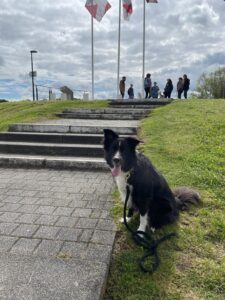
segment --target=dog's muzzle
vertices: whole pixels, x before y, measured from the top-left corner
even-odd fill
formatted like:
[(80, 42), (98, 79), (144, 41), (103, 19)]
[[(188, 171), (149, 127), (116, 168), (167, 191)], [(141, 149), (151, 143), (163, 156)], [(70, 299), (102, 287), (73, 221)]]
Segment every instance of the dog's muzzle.
[(117, 157), (114, 157), (113, 160), (113, 168), (111, 170), (113, 178), (114, 177), (119, 176), (121, 172), (121, 159)]

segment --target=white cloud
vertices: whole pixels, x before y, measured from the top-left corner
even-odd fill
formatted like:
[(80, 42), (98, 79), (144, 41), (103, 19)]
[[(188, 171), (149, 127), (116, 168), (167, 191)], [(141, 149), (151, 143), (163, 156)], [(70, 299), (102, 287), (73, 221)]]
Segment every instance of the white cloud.
[[(66, 0), (62, 1), (48, 0), (2, 0), (0, 15), (0, 35), (1, 39), (0, 48), (0, 98), (31, 98), (31, 81), (28, 75), (30, 71), (30, 50), (35, 49), (39, 51), (34, 56), (34, 66), (38, 74), (36, 83), (59, 87), (66, 84), (75, 90), (91, 90), (91, 45), (90, 16), (84, 5), (86, 0)], [(224, 16), (225, 4), (223, 0), (160, 0), (158, 4), (146, 4), (146, 62), (145, 71), (151, 73), (154, 81), (158, 82), (162, 91), (167, 78), (171, 78), (176, 86), (177, 78), (186, 72), (191, 79), (191, 88), (194, 89), (197, 78), (204, 72), (225, 64), (225, 30), (225, 20)], [(112, 6), (103, 19), (101, 23), (94, 21), (95, 55), (95, 96), (101, 98), (113, 98), (116, 94), (117, 60), (118, 12), (118, 0), (108, 0)], [(133, 82), (136, 95), (141, 90), (142, 74), (142, 22), (143, 2), (139, 0), (133, 0), (134, 12), (128, 23), (122, 20), (121, 41), (121, 76), (127, 75), (127, 85)]]

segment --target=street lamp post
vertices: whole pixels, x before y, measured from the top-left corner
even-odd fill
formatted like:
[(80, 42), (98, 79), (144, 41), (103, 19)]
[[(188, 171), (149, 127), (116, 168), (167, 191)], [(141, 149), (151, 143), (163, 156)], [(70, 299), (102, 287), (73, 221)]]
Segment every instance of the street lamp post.
[(30, 51), (31, 55), (31, 70), (32, 84), (32, 89), (33, 97), (33, 101), (35, 101), (35, 97), (34, 82), (34, 77), (33, 62), (33, 53), (37, 53), (37, 52), (36, 50), (32, 50)]
[(38, 85), (36, 85), (36, 99), (38, 102)]

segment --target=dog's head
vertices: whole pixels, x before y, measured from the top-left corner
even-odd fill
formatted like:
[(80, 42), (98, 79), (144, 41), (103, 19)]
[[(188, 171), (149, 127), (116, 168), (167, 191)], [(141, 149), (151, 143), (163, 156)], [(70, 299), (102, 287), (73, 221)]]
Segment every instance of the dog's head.
[(140, 142), (139, 140), (133, 137), (120, 138), (113, 130), (108, 129), (104, 129), (104, 147), (105, 159), (111, 170), (113, 176), (118, 176), (121, 172), (127, 172), (133, 168), (136, 162), (136, 150), (135, 152), (136, 147)]

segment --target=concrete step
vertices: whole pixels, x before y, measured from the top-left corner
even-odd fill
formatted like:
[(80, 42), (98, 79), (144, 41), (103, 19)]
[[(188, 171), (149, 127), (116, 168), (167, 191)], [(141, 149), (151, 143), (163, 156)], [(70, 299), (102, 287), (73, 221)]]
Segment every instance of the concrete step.
[(120, 134), (128, 135), (133, 134), (133, 135), (137, 134), (137, 127), (135, 126), (127, 126), (125, 127), (121, 125), (121, 126), (110, 125), (110, 123), (107, 125), (102, 124), (102, 126), (98, 126), (96, 121), (97, 128), (93, 125), (94, 126), (86, 126), (82, 125), (82, 126), (77, 125), (57, 124), (42, 124), (30, 123), (13, 124), (9, 126), (9, 131), (12, 132), (29, 132), (50, 133), (80, 133), (91, 134), (103, 134), (104, 127), (105, 128), (109, 128)]
[[(72, 113), (91, 114), (134, 114), (132, 113), (139, 114), (145, 114), (146, 112), (146, 110), (138, 107), (135, 109), (130, 109), (126, 107), (118, 108), (116, 108), (112, 107), (114, 108), (94, 109), (96, 108), (91, 109), (85, 108), (69, 108), (64, 110), (63, 113)], [(150, 109), (149, 110), (150, 112)]]
[(63, 156), (78, 156), (83, 157), (81, 156), (92, 157), (103, 157), (103, 149), (102, 145), (80, 144), (67, 144), (45, 143), (36, 143), (18, 142), (0, 141), (0, 153), (17, 154), (40, 155), (49, 155), (56, 156), (54, 155)]
[[(154, 110), (154, 109), (159, 107), (162, 105), (138, 105), (138, 106), (134, 104), (127, 104), (126, 107), (128, 109), (136, 110), (140, 109), (150, 111)], [(112, 106), (118, 109), (124, 108), (122, 107), (125, 105), (116, 104), (115, 104)]]
[(108, 104), (112, 107), (114, 107), (114, 105), (118, 106), (118, 104), (121, 108), (126, 106), (129, 105), (134, 105), (138, 107), (144, 106), (142, 105), (149, 106), (153, 105), (160, 106), (169, 104), (174, 100), (163, 100), (159, 99), (155, 100), (151, 99), (147, 100), (146, 99), (140, 100), (135, 99), (131, 101), (132, 100), (127, 99), (123, 100), (113, 100)]
[(63, 134), (59, 133), (50, 133), (28, 132), (3, 132), (1, 133), (0, 134), (0, 141), (29, 142), (50, 143), (55, 143), (76, 144), (101, 144), (103, 139), (103, 135), (101, 134), (71, 134), (67, 133)]
[(147, 113), (138, 114), (134, 113), (123, 114), (117, 113), (119, 114), (107, 114), (87, 113), (83, 113), (77, 112), (75, 113), (65, 113), (57, 114), (57, 116), (62, 118), (77, 119), (87, 119), (106, 120), (139, 120), (147, 116)]
[(70, 170), (75, 169), (79, 170), (108, 171), (109, 169), (103, 158), (78, 157), (61, 156), (61, 157), (54, 156), (36, 155), (2, 154), (0, 152), (0, 167), (21, 168), (39, 168), (58, 169), (60, 170), (64, 169), (68, 169)]

